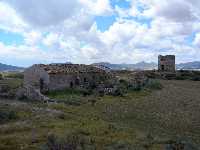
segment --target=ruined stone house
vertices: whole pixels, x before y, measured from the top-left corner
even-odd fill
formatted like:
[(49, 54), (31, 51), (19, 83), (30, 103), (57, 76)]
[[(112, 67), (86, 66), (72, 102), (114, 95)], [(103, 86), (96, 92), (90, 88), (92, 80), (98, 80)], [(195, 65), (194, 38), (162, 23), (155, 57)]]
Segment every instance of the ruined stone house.
[(110, 74), (104, 70), (90, 65), (69, 64), (54, 64), (46, 65), (40, 64), (38, 65), (34, 65), (31, 67), (25, 70), (24, 75), (24, 85), (27, 86), (31, 86), (36, 88), (43, 92), (57, 90), (61, 90), (65, 88), (69, 88), (90, 87), (95, 87), (97, 86), (108, 79), (111, 78)]
[(158, 71), (163, 72), (175, 72), (175, 56), (173, 55), (168, 55), (164, 56), (160, 55), (158, 57)]

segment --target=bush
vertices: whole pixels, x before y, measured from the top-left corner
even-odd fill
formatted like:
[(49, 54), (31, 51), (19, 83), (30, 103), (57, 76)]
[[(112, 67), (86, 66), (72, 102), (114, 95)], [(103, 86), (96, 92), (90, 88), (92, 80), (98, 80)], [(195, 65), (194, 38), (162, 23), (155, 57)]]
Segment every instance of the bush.
[(128, 87), (129, 84), (128, 81), (121, 79), (120, 78), (119, 82), (121, 86)]
[(115, 88), (115, 89), (112, 94), (114, 96), (124, 96), (124, 93), (125, 95), (128, 91), (129, 86), (127, 81), (123, 80), (120, 80), (119, 83)]
[(10, 85), (5, 84), (1, 84), (0, 86), (1, 88), (0, 92), (2, 93), (6, 93), (10, 91), (12, 89), (8, 86)]
[(157, 80), (153, 80), (149, 81), (149, 83), (147, 84), (147, 88), (154, 90), (161, 90), (163, 87), (161, 83)]
[(196, 76), (191, 79), (191, 80), (196, 81), (200, 81), (200, 76)]
[(12, 110), (8, 110), (0, 108), (0, 123), (4, 123), (9, 121), (12, 120), (16, 120), (18, 117), (16, 112)]
[(187, 80), (189, 78), (185, 76), (176, 76), (177, 77), (174, 79), (178, 80)]
[(81, 143), (78, 136), (74, 135), (70, 135), (63, 138), (60, 138), (56, 136), (53, 134), (52, 134), (47, 137), (47, 141), (44, 147), (43, 146), (43, 150), (77, 150), (78, 148), (79, 146), (80, 148)]
[(123, 89), (119, 88), (118, 88), (111, 94), (114, 96), (123, 96), (124, 92), (125, 93)]
[(88, 96), (93, 94), (93, 90), (91, 89), (81, 89), (80, 92), (83, 96)]
[(140, 86), (136, 86), (134, 87), (129, 87), (129, 91), (141, 91), (142, 89), (142, 87)]

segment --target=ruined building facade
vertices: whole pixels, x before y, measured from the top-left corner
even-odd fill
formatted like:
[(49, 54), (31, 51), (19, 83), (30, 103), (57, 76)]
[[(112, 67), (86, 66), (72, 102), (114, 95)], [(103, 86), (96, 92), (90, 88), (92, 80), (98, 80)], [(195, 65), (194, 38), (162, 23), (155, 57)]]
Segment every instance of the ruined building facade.
[(24, 85), (27, 86), (25, 85), (31, 86), (43, 92), (57, 90), (61, 90), (65, 88), (70, 88), (91, 87), (95, 87), (102, 83), (103, 82), (111, 78), (110, 74), (104, 70), (90, 65), (69, 64), (54, 64), (46, 65), (40, 64), (38, 65), (34, 65), (31, 67), (25, 70), (24, 75)]
[(176, 69), (175, 64), (175, 55), (168, 55), (164, 56), (160, 55), (158, 57), (158, 71), (163, 72), (175, 72)]

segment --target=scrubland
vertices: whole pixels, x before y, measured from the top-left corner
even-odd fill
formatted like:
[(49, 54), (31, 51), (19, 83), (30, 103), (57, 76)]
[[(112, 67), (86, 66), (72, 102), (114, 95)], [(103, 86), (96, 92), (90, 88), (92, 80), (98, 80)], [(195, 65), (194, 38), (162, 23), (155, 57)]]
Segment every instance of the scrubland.
[(153, 80), (152, 84), (138, 91), (131, 90), (123, 96), (99, 96), (95, 94), (85, 95), (78, 91), (72, 90), (67, 90), (58, 92), (48, 93), (49, 97), (55, 99), (55, 102), (47, 103), (43, 103), (24, 100), (0, 99), (0, 149), (5, 150), (37, 150), (52, 149), (53, 150), (57, 148), (69, 150), (77, 149), (90, 150), (161, 150), (166, 149), (167, 144), (180, 140), (185, 141), (196, 148), (200, 147), (200, 81), (168, 80)]

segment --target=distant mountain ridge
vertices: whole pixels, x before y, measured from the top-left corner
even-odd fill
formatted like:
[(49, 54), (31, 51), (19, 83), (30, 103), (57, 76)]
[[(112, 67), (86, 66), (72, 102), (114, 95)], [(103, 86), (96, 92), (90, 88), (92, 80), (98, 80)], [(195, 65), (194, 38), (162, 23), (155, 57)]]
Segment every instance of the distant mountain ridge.
[(4, 64), (0, 63), (0, 71), (21, 71), (25, 69), (22, 67), (20, 67), (9, 65)]
[(140, 62), (135, 64), (113, 64), (106, 62), (95, 63), (91, 65), (101, 66), (104, 66), (109, 68), (113, 70), (150, 70), (157, 69), (157, 64), (153, 62), (149, 63), (142, 61), (144, 62)]
[[(91, 65), (99, 65), (107, 67), (113, 70), (150, 70), (157, 69), (158, 66), (157, 63), (151, 62), (150, 63), (142, 61), (143, 62), (141, 62), (134, 64), (113, 64), (106, 62), (95, 63)], [(180, 69), (187, 70), (200, 70), (200, 61), (193, 61), (195, 62), (191, 62), (176, 64), (176, 67), (179, 71)]]
[(177, 69), (181, 69), (186, 70), (186, 69), (191, 70), (200, 69), (200, 61), (195, 61), (193, 62), (181, 63), (177, 65), (176, 64)]
[[(109, 68), (113, 70), (150, 70), (157, 69), (157, 63), (153, 62), (148, 63), (148, 62), (143, 61), (135, 64), (124, 64), (126, 63), (120, 64), (114, 64), (106, 62), (94, 63), (91, 65), (99, 66), (103, 66), (107, 68)], [(179, 71), (180, 69), (187, 70), (200, 70), (200, 61), (193, 61), (195, 62), (191, 62), (176, 64), (176, 67)], [(22, 71), (26, 68), (20, 67), (9, 65), (4, 64), (0, 63), (0, 71)], [(72, 64), (71, 62), (67, 62), (67, 64)]]

